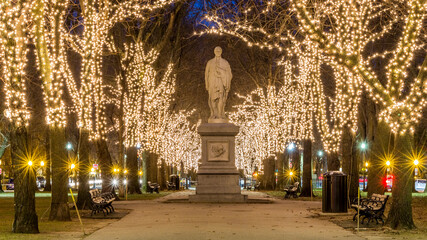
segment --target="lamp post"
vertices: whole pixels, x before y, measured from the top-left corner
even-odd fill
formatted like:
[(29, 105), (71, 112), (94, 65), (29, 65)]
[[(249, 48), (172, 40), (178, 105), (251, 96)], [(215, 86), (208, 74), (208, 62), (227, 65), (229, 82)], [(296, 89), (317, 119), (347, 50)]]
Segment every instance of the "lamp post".
[(128, 185), (128, 175), (127, 177), (128, 170), (126, 169), (124, 169), (125, 181), (124, 179), (125, 189), (125, 197), (127, 201)]
[(418, 176), (419, 168), (418, 170), (419, 161), (418, 159), (414, 159), (413, 163), (414, 165), (414, 177), (413, 188), (414, 192), (416, 192), (415, 183)]
[(93, 188), (96, 189), (96, 173), (94, 168), (91, 168), (91, 173), (94, 177)]
[[(73, 162), (70, 166), (70, 169), (73, 174), (73, 171), (75, 176), (75, 165)], [(77, 183), (75, 178), (74, 180), (74, 185), (76, 189), (77, 187)]]
[(363, 191), (366, 191), (366, 175), (368, 164), (365, 159), (366, 149), (367, 151), (368, 146), (366, 142), (364, 141), (360, 143), (360, 147), (362, 154), (362, 162), (364, 167), (362, 168), (363, 174)]

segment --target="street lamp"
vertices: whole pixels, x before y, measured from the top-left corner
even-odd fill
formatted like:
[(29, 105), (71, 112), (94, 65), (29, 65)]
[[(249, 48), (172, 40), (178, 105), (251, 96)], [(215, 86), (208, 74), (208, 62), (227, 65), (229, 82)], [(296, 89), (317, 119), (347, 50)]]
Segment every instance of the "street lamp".
[(69, 141), (66, 145), (66, 149), (68, 150), (72, 150), (73, 146)]
[(28, 160), (28, 166), (30, 166), (30, 168), (33, 164), (34, 163), (30, 160), (29, 162)]
[(296, 146), (295, 147), (295, 143), (291, 142), (292, 143), (289, 143), (287, 148), (289, 152), (290, 151), (293, 151)]
[(40, 164), (41, 168), (42, 167), (45, 165), (44, 161), (41, 161)]
[(323, 153), (324, 154), (322, 150), (319, 150), (317, 153), (317, 154), (319, 157), (323, 157)]
[(127, 175), (128, 171), (127, 169), (124, 169), (125, 179), (123, 182), (125, 186), (125, 196), (127, 201), (128, 184), (127, 186), (128, 183), (128, 179)]
[(415, 159), (414, 162), (413, 162), (415, 166), (418, 166), (419, 162), (419, 160), (417, 159)]
[(365, 159), (365, 154), (368, 147), (368, 144), (364, 141), (360, 143), (360, 148), (362, 152), (362, 162), (364, 163), (365, 167), (366, 168), (362, 168), (363, 174), (363, 191), (367, 190), (366, 189), (366, 175), (368, 164)]
[(361, 150), (364, 151), (367, 149), (367, 143), (366, 142), (362, 142), (360, 145)]

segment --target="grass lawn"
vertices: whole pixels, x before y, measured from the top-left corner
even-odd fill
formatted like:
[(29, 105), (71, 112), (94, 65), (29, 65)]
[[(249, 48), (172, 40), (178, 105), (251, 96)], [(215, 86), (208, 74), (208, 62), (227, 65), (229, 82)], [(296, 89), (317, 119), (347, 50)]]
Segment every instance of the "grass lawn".
[[(6, 193), (0, 193), (0, 240), (7, 239), (7, 240), (20, 239), (57, 239), (61, 238), (66, 239), (80, 239), (84, 236), (82, 228), (79, 221), (75, 210), (71, 210), (72, 222), (52, 222), (48, 221), (51, 199), (51, 194), (48, 192), (36, 192), (36, 209), (39, 220), (39, 226), (40, 234), (16, 234), (11, 232), (14, 216), (14, 205), (13, 192), (8, 192)], [(83, 217), (82, 221), (84, 225), (84, 230), (87, 235), (113, 222), (118, 220), (118, 218), (113, 219), (100, 217), (94, 219), (87, 217)], [(151, 200), (168, 195), (172, 192), (160, 192), (160, 194), (154, 193), (132, 194), (128, 195), (128, 200)], [(84, 216), (90, 216), (90, 210), (84, 210), (79, 213)], [(72, 204), (72, 199), (69, 193), (69, 203)], [(124, 212), (121, 217), (127, 214)], [(117, 209), (117, 212), (122, 211)], [(76, 194), (74, 194), (76, 199)]]

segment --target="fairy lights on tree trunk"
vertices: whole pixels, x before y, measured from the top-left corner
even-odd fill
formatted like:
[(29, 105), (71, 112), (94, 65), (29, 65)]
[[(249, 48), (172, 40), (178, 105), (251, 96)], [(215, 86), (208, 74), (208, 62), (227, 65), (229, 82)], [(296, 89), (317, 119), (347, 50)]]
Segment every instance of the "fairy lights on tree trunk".
[(14, 199), (14, 204), (15, 216), (13, 224), (12, 231), (16, 233), (38, 233), (38, 218), (35, 209), (35, 170), (33, 166), (33, 157), (34, 151), (28, 142), (27, 128), (30, 115), (27, 108), (26, 97), (26, 77), (25, 68), (27, 61), (28, 45), (29, 41), (27, 24), (29, 24), (28, 16), (30, 15), (31, 7), (30, 1), (20, 1), (0, 0), (0, 58), (2, 67), (0, 72), (2, 76), (0, 78), (4, 81), (5, 101), (6, 108), (4, 114), (10, 121), (12, 125), (10, 140), (11, 155), (15, 182)]

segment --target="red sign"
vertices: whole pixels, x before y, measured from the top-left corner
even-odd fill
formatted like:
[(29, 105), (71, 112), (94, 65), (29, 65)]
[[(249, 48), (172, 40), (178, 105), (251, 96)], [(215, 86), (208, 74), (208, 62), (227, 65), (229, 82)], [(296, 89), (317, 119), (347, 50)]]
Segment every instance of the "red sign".
[(93, 164), (93, 168), (96, 170), (98, 170), (98, 164)]

